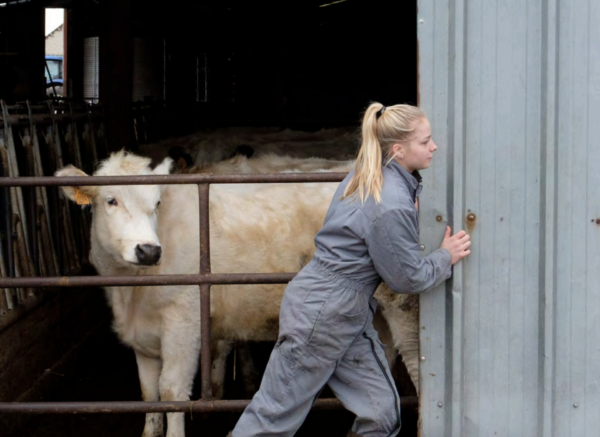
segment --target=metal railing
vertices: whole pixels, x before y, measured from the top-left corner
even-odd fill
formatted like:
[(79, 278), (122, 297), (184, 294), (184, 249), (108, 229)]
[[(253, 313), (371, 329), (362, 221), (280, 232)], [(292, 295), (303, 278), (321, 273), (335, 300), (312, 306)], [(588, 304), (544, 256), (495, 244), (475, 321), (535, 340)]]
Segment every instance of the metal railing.
[[(258, 273), (211, 274), (209, 238), (209, 184), (235, 183), (338, 182), (346, 175), (339, 173), (244, 175), (212, 175), (200, 174), (152, 176), (46, 177), (69, 162), (92, 173), (88, 165), (107, 156), (101, 107), (68, 102), (21, 103), (10, 107), (1, 101), (0, 126), (5, 134), (0, 136), (0, 221), (5, 242), (0, 241), (0, 332), (43, 301), (59, 287), (76, 287), (198, 285), (200, 289), (201, 321), (201, 399), (197, 401), (177, 402), (0, 402), (0, 413), (61, 414), (87, 413), (166, 412), (199, 412), (242, 411), (249, 401), (243, 400), (212, 400), (210, 381), (211, 360), (210, 341), (210, 285), (215, 284), (278, 284), (289, 282), (296, 273)], [(200, 274), (140, 276), (72, 276), (81, 270), (80, 260), (87, 251), (90, 218), (57, 194), (59, 186), (128, 185), (149, 185), (194, 184), (198, 186), (200, 239)], [(340, 408), (341, 404), (336, 399), (318, 399), (314, 406), (320, 409)], [(402, 407), (417, 407), (417, 397), (402, 398)], [(47, 288), (39, 294), (36, 288)]]
[[(16, 177), (0, 178), (0, 187), (125, 185), (197, 184), (198, 188), (199, 203), (200, 257), (199, 274), (178, 275), (130, 276), (21, 277), (0, 279), (0, 288), (33, 287), (57, 287), (146, 285), (153, 286), (176, 285), (199, 285), (200, 290), (201, 326), (201, 399), (196, 401), (177, 402), (86, 402), (0, 403), (0, 412), (27, 413), (35, 414), (48, 413), (64, 414), (69, 413), (186, 412), (242, 411), (249, 401), (243, 400), (213, 400), (210, 382), (211, 363), (210, 336), (210, 286), (214, 284), (259, 284), (288, 283), (297, 273), (269, 273), (211, 274), (209, 227), (209, 184), (258, 183), (339, 182), (345, 177), (345, 173), (290, 173), (286, 174), (252, 175), (212, 175), (200, 174), (153, 176), (49, 177)], [(321, 409), (341, 408), (341, 403), (334, 399), (319, 399), (313, 407)], [(402, 407), (417, 407), (417, 397), (404, 397), (401, 401)]]
[[(29, 277), (73, 274), (81, 270), (83, 255), (87, 251), (86, 238), (89, 231), (89, 215), (70, 205), (68, 201), (60, 197), (57, 189), (34, 185), (27, 188), (16, 185), (11, 187), (7, 186), (0, 189), (0, 277)], [(0, 100), (0, 178), (36, 177), (49, 176), (69, 162), (81, 168), (103, 159), (107, 154), (101, 105), (87, 105), (82, 102), (50, 101), (40, 103), (22, 102), (11, 106)], [(18, 320), (52, 294), (48, 292), (39, 295), (32, 287), (9, 288), (0, 287), (0, 332)]]

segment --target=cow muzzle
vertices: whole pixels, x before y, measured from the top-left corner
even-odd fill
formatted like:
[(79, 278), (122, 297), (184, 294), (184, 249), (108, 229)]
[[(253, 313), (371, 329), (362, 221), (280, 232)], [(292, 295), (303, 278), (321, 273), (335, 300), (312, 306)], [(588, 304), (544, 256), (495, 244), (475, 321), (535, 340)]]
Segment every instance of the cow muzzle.
[(135, 253), (139, 264), (149, 266), (156, 265), (159, 261), (161, 257), (162, 250), (161, 246), (157, 245), (143, 244), (138, 244), (135, 249)]

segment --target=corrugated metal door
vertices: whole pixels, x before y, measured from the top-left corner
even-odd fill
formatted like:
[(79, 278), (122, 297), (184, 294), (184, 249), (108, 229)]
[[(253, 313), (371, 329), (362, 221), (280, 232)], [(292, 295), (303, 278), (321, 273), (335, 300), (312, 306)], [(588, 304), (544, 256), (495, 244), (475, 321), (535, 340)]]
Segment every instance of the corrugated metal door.
[(421, 296), (421, 410), (424, 436), (597, 436), (600, 428), (600, 199), (600, 148), (594, 143), (600, 132), (600, 5), (580, 0), (563, 2), (535, 0), (501, 2), (446, 0), (433, 2), (419, 1), (419, 81), (421, 106), (430, 117), (440, 150), (432, 168), (424, 174), (426, 187), (422, 200), (421, 233), (428, 252), (439, 245), (445, 223), (470, 231), (473, 241), (470, 259), (455, 268), (453, 281)]

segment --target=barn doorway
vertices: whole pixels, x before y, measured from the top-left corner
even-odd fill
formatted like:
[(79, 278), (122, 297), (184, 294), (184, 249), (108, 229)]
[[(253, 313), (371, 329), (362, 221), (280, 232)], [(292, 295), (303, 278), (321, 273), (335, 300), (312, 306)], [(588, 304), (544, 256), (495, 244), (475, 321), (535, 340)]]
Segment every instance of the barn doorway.
[[(373, 100), (387, 105), (397, 103), (417, 103), (417, 44), (416, 1), (370, 0), (320, 1), (308, 0), (242, 2), (238, 0), (178, 0), (170, 2), (131, 0), (84, 1), (50, 0), (41, 3), (46, 7), (64, 7), (70, 29), (66, 42), (69, 59), (63, 74), (69, 78), (69, 96), (84, 100), (86, 90), (86, 47), (91, 44), (94, 59), (92, 101), (100, 101), (125, 130), (131, 130), (132, 123), (126, 112), (112, 111), (116, 96), (139, 107), (153, 108), (153, 103), (167, 111), (165, 128), (134, 140), (141, 144), (186, 135), (200, 129), (247, 127), (287, 129), (310, 132), (328, 128), (357, 127), (361, 111)], [(24, 384), (13, 400), (99, 401), (138, 400), (140, 395), (134, 354), (120, 343), (110, 328), (110, 315), (100, 292), (94, 292), (89, 299), (79, 294), (77, 305), (63, 303), (53, 307), (59, 332), (75, 331), (78, 321), (87, 317), (99, 322), (70, 349), (65, 343), (60, 353), (48, 352), (48, 347), (38, 354), (38, 342), (22, 353), (32, 365), (19, 369)], [(55, 436), (103, 435), (126, 436), (142, 433), (143, 415), (22, 416), (9, 427), (6, 435)], [(298, 436), (344, 436), (353, 418), (347, 412), (314, 412)], [(130, 54), (139, 49), (141, 64), (136, 64), (134, 55), (124, 59), (129, 65), (119, 64), (110, 53), (106, 59), (107, 23), (107, 4), (112, 4), (122, 21), (114, 33), (131, 42)], [(187, 417), (188, 434), (225, 435), (239, 414), (223, 413), (209, 417)], [(0, 335), (15, 340), (35, 321), (43, 324), (45, 307), (40, 307)], [(233, 377), (235, 363), (233, 356), (228, 364), (227, 398), (237, 398), (241, 391), (241, 382)], [(404, 411), (402, 436), (416, 436), (416, 414)], [(265, 364), (272, 344), (255, 344), (252, 350), (259, 368)], [(134, 93), (136, 76), (142, 89), (151, 90)], [(109, 146), (121, 148), (124, 142), (114, 140)], [(13, 2), (10, 12), (18, 11), (19, 5)], [(412, 395), (409, 388), (400, 387), (401, 392)], [(9, 23), (8, 15), (3, 15), (0, 22)], [(25, 20), (25, 14), (15, 13), (19, 20)], [(11, 28), (18, 29), (18, 19)]]

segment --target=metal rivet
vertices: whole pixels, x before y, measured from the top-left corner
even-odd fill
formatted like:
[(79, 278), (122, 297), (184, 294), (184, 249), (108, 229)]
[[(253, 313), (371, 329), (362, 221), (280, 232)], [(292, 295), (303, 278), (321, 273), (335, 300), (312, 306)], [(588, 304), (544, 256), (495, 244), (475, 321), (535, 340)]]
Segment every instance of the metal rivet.
[(472, 213), (470, 213), (469, 215), (468, 213), (467, 220), (472, 221), (474, 221), (476, 219), (476, 215)]
[(420, 356), (420, 361), (423, 362), (427, 359), (426, 358), (422, 356), (421, 358)]
[(436, 221), (441, 222), (442, 220), (442, 216), (438, 215), (436, 218)]
[(419, 21), (420, 24), (423, 24), (424, 22), (423, 18), (422, 20), (421, 18)]
[(595, 220), (596, 224), (600, 224), (600, 218), (598, 218)]
[(437, 406), (438, 404), (438, 408), (439, 406), (440, 408), (444, 405), (443, 404), (442, 402), (438, 402)]
[(421, 250), (425, 250), (425, 245), (421, 244), (420, 247)]
[(574, 408), (577, 408), (578, 406), (577, 402), (576, 404), (575, 402), (573, 405)]

